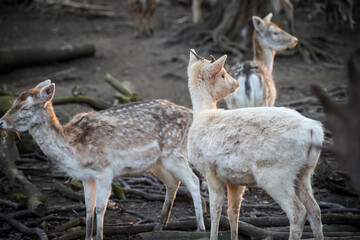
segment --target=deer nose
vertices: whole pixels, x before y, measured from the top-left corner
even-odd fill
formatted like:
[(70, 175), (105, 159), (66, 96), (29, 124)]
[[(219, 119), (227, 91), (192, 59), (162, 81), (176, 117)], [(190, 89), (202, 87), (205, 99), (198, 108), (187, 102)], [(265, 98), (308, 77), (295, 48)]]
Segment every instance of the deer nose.
[(3, 121), (0, 120), (0, 128), (3, 124)]
[(298, 43), (298, 38), (294, 37), (293, 41), (293, 45), (297, 45)]

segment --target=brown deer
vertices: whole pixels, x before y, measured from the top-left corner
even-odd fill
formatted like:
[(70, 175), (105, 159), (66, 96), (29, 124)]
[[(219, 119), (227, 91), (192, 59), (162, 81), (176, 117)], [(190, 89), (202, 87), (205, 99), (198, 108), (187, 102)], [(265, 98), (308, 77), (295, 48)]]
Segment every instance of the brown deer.
[(324, 135), (321, 123), (307, 118), (295, 111), (287, 108), (267, 107), (246, 108), (231, 110), (216, 109), (217, 102), (239, 88), (239, 83), (227, 73), (224, 67), (226, 55), (213, 62), (200, 57), (192, 50), (190, 57), (188, 69), (188, 82), (193, 108), (194, 119), (188, 134), (188, 159), (206, 179), (209, 189), (211, 221), (211, 240), (216, 240), (218, 235), (218, 228), (226, 187), (228, 191), (228, 208), (227, 212), (231, 230), (231, 240), (238, 240), (238, 221), (242, 196), (246, 186), (256, 185), (263, 188), (281, 207), (288, 217), (290, 224), (290, 240), (300, 240), (303, 228), (306, 219), (310, 222), (314, 237), (318, 240), (323, 238), (320, 208), (314, 198), (311, 185), (311, 178), (319, 158)]
[(160, 0), (128, 0), (129, 5), (131, 10), (135, 17), (136, 23), (137, 28), (136, 37), (140, 37), (141, 34), (145, 34), (147, 36), (151, 36), (153, 33), (153, 16), (157, 6)]
[(274, 106), (277, 93), (276, 90), (272, 75), (275, 53), (280, 50), (288, 48), (292, 48), (296, 46), (298, 41), (297, 38), (279, 28), (275, 23), (271, 22), (272, 14), (270, 13), (263, 19), (253, 15), (253, 22), (254, 28), (253, 41), (254, 57), (252, 61), (238, 64), (232, 68), (232, 74), (240, 82), (240, 87), (238, 91), (228, 96), (225, 101), (229, 109), (248, 107), (269, 106), (269, 107)]
[(188, 129), (192, 122), (192, 112), (188, 109), (165, 100), (155, 100), (128, 104), (98, 112), (80, 113), (73, 117), (67, 125), (62, 126), (55, 115), (51, 101), (55, 92), (55, 84), (48, 80), (41, 83), (34, 88), (24, 92), (16, 99), (11, 108), (0, 120), (0, 129), (11, 131), (29, 131), (44, 153), (50, 158), (55, 161), (60, 168), (71, 177), (82, 180), (84, 187), (86, 210), (86, 239), (92, 239), (94, 206), (96, 210), (97, 220), (97, 239), (103, 239), (103, 220), (111, 190), (112, 178), (124, 176), (136, 176), (146, 172), (152, 173), (166, 184), (166, 195), (164, 204), (162, 209), (160, 222), (154, 229), (159, 230), (165, 227), (169, 219), (171, 209), (181, 180), (189, 190), (194, 202), (199, 231), (205, 229), (203, 220), (198, 178), (194, 174), (188, 165), (186, 147)]

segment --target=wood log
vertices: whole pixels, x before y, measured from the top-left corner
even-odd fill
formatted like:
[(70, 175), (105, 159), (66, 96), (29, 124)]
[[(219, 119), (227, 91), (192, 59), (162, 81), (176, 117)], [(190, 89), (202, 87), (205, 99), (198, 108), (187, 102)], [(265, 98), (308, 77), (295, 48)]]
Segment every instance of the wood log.
[[(195, 240), (206, 239), (208, 240), (210, 235), (209, 232), (193, 232), (173, 231), (163, 231), (159, 232), (151, 232), (141, 233), (137, 235), (136, 236), (136, 240), (159, 240), (157, 239), (166, 240)], [(219, 240), (226, 240), (230, 239), (230, 231), (220, 231), (218, 237)], [(238, 239), (243, 240), (248, 239), (246, 238), (245, 238), (240, 235)]]
[[(240, 221), (248, 223), (255, 226), (267, 227), (282, 226), (288, 226), (289, 224), (288, 219), (285, 215), (284, 217), (259, 217), (255, 218), (249, 217), (240, 217), (239, 219)], [(325, 224), (340, 224), (347, 225), (360, 226), (360, 215), (354, 215), (334, 214), (322, 214), (322, 223)]]
[(95, 55), (95, 46), (92, 44), (68, 44), (56, 47), (45, 47), (25, 46), (5, 48), (0, 49), (0, 72), (6, 72), (18, 68), (26, 66), (34, 65), (45, 64), (62, 61), (66, 61), (81, 57), (86, 57)]
[(0, 159), (0, 166), (12, 185), (19, 185), (24, 194), (28, 197), (27, 204), (28, 208), (34, 213), (39, 216), (44, 216), (46, 212), (45, 199), (44, 195), (26, 178), (22, 171), (17, 168), (15, 162), (19, 158), (19, 154), (16, 146), (14, 141), (15, 137), (14, 133), (9, 132), (6, 134), (0, 134), (0, 156), (2, 156)]
[(71, 188), (64, 185), (59, 182), (55, 182), (54, 187), (54, 189), (61, 193), (65, 196), (71, 199), (80, 201), (84, 201), (84, 195), (82, 193), (74, 192)]
[(105, 17), (115, 17), (116, 13), (114, 12), (112, 7), (86, 3), (82, 3), (74, 1), (66, 0), (68, 1), (48, 0), (34, 0), (35, 3), (46, 6), (54, 7), (55, 9), (62, 8), (68, 12), (74, 13), (77, 14), (82, 14), (98, 16)]

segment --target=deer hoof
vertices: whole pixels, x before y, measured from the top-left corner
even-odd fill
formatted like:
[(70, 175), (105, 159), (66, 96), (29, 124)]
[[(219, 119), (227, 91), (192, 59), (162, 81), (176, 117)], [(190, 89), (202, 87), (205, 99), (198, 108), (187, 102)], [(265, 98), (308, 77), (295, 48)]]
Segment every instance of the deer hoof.
[(164, 227), (165, 226), (161, 223), (159, 223), (154, 227), (153, 231), (162, 231)]

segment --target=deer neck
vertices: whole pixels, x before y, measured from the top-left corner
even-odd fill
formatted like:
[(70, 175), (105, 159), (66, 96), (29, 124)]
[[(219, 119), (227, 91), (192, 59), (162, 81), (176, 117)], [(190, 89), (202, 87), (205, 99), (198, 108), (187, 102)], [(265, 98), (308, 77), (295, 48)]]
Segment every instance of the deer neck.
[(62, 134), (62, 130), (63, 126), (59, 122), (56, 116), (51, 102), (48, 102), (43, 110), (42, 109), (39, 115), (39, 123), (32, 127), (29, 131), (32, 136), (39, 146), (44, 153), (46, 155), (56, 162), (60, 162), (64, 159), (64, 155), (67, 151), (64, 150), (68, 144), (65, 143), (64, 138)]
[(260, 38), (256, 32), (255, 30), (253, 38), (254, 54), (254, 61), (259, 64), (265, 65), (270, 74), (272, 74), (274, 61), (275, 54), (275, 50), (272, 49), (265, 46), (262, 43)]
[(209, 93), (207, 91), (203, 93), (196, 91), (190, 88), (190, 92), (193, 108), (193, 112), (194, 118), (201, 112), (205, 110), (216, 109), (217, 107), (217, 101), (213, 99)]

